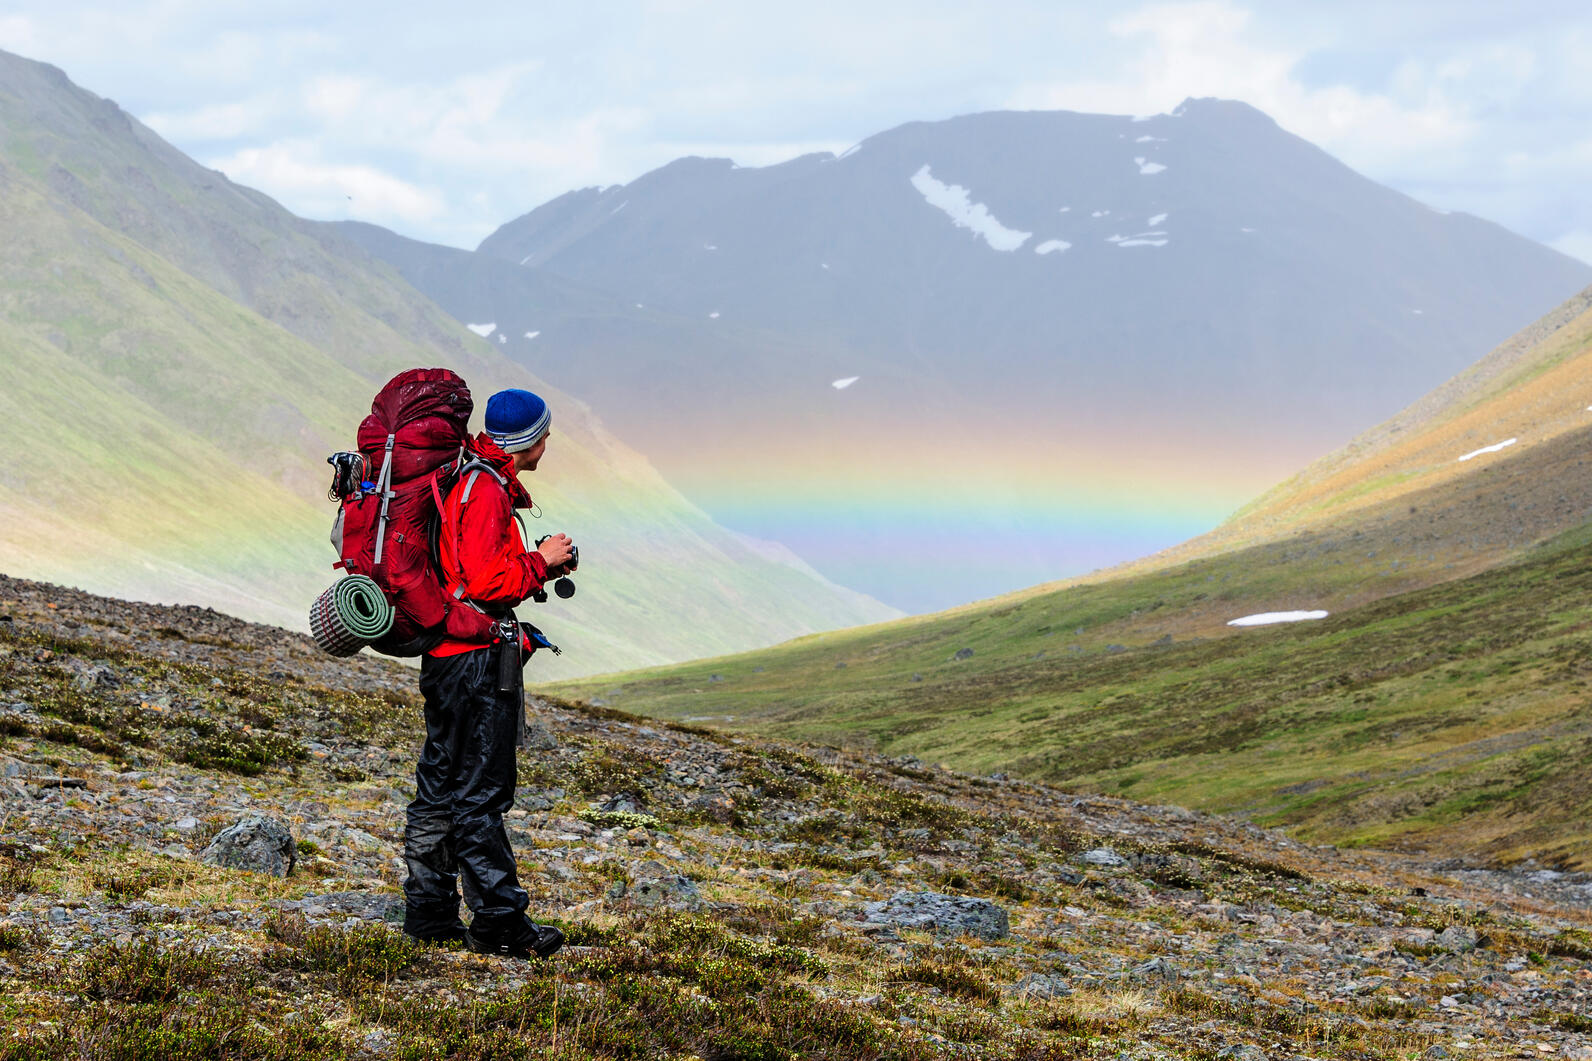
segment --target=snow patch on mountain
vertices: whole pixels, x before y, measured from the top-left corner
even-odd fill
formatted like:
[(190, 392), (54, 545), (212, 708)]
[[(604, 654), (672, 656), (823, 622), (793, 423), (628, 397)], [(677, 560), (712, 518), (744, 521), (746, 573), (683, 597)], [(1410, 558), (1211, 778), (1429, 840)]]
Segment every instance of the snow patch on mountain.
[(1152, 216), (1148, 219), (1147, 223), (1151, 228), (1155, 228), (1165, 222), (1169, 215), (1168, 213), (1163, 213)]
[(1330, 614), (1324, 610), (1301, 611), (1295, 611), (1260, 613), (1246, 616), (1228, 621), (1227, 626), (1246, 627), (1325, 619)]
[(1061, 252), (1065, 251), (1071, 247), (1071, 243), (1067, 241), (1059, 239), (1051, 239), (1043, 242), (1035, 247), (1035, 253), (1039, 255), (1044, 255), (1056, 252)]
[(948, 185), (932, 177), (930, 164), (924, 164), (909, 180), (929, 204), (939, 209), (952, 219), (956, 226), (970, 229), (993, 249), (1008, 252), (1016, 251), (1032, 236), (1032, 232), (1023, 232), (1006, 227), (995, 218), (984, 204), (971, 201), (968, 189), (958, 185)]
[(488, 322), (479, 324), (471, 323), (467, 323), (466, 327), (471, 331), (483, 338), (489, 337), (496, 328), (495, 322)]
[(1161, 163), (1147, 161), (1143, 156), (1134, 158), (1135, 163), (1139, 168), (1140, 175), (1153, 175), (1165, 171), (1167, 167)]
[(861, 378), (857, 376), (853, 376), (840, 379), (834, 380), (831, 385), (834, 389), (841, 390), (845, 389), (849, 387)]
[(524, 333), (524, 338), (528, 340), (533, 340), (541, 334), (540, 330), (536, 330), (532, 331), (528, 331)]
[(1478, 456), (1500, 451), (1517, 443), (1518, 438), (1511, 438), (1504, 441), (1475, 450), (1459, 457), (1458, 462), (1468, 461)]

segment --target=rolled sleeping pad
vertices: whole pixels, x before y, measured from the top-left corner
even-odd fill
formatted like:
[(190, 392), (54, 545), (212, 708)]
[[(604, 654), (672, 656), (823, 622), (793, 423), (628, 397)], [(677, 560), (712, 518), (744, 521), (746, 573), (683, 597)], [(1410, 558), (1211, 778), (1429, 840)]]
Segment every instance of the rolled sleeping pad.
[(319, 647), (333, 657), (350, 657), (387, 633), (393, 625), (395, 613), (382, 590), (372, 579), (363, 575), (352, 575), (338, 581), (321, 594), (312, 605), (309, 615), (312, 634)]

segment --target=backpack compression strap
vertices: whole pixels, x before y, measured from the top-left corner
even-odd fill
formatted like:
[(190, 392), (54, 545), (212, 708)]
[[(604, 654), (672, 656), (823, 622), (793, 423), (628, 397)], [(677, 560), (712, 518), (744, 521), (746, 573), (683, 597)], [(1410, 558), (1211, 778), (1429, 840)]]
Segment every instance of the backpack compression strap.
[(392, 454), (395, 442), (395, 433), (389, 433), (385, 446), (382, 472), (378, 480), (377, 489), (382, 499), (379, 517), (376, 542), (373, 559), (373, 568), (379, 568), (382, 562), (385, 536), (388, 520), (389, 503), (395, 493), (390, 489), (391, 483)]

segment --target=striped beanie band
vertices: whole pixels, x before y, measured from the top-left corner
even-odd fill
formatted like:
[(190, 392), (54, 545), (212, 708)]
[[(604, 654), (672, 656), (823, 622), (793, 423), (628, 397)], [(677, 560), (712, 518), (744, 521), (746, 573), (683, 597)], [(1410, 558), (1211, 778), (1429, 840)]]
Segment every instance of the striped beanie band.
[(493, 394), (488, 401), (485, 413), (485, 431), (507, 454), (530, 449), (547, 433), (551, 423), (551, 411), (545, 400), (533, 393), (522, 389), (509, 389)]

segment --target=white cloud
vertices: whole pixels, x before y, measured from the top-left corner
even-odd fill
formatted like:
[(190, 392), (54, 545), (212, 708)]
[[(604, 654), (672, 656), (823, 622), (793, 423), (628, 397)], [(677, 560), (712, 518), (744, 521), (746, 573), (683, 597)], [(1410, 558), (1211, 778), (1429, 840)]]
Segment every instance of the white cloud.
[(1011, 106), (1030, 109), (1068, 109), (1132, 115), (1172, 110), (1183, 98), (1211, 96), (1241, 100), (1265, 112), (1290, 131), (1343, 154), (1358, 164), (1395, 157), (1419, 157), (1467, 139), (1475, 126), (1462, 109), (1445, 98), (1440, 80), (1421, 76), (1412, 66), (1395, 79), (1406, 88), (1404, 99), (1339, 84), (1306, 85), (1296, 73), (1310, 51), (1291, 39), (1266, 40), (1253, 28), (1251, 13), (1224, 0), (1199, 0), (1195, 2), (1152, 5), (1113, 20), (1106, 27), (1112, 36), (1143, 47), (1111, 76), (1026, 84), (1011, 95)]
[(40, 43), (33, 19), (20, 15), (0, 16), (0, 48), (22, 54), (31, 56)]
[(280, 106), (273, 97), (263, 96), (242, 101), (204, 106), (194, 110), (149, 113), (141, 117), (144, 123), (168, 140), (230, 140), (246, 137), (263, 127), (280, 113)]
[(314, 144), (288, 141), (261, 148), (249, 148), (207, 163), (238, 183), (250, 185), (293, 204), (295, 209), (321, 218), (338, 218), (352, 215), (418, 222), (433, 219), (446, 207), (440, 196), (367, 165), (328, 164), (319, 160)]

